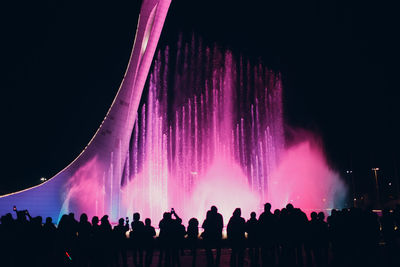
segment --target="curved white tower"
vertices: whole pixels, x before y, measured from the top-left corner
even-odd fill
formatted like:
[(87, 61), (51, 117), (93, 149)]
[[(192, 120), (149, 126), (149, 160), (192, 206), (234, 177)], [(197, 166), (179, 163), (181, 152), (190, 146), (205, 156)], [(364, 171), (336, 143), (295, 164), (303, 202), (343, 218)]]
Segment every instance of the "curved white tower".
[(123, 175), (123, 169), (140, 100), (161, 32), (170, 4), (171, 0), (143, 0), (138, 23), (133, 49), (125, 75), (117, 94), (107, 114), (98, 130), (87, 146), (75, 160), (51, 179), (41, 185), (18, 192), (6, 195), (0, 197), (0, 215), (10, 212), (14, 204), (21, 209), (28, 209), (32, 215), (49, 216), (56, 220), (61, 213), (72, 212), (79, 213), (87, 212), (89, 216), (96, 215), (109, 214), (112, 221), (116, 221), (120, 214), (120, 186)]

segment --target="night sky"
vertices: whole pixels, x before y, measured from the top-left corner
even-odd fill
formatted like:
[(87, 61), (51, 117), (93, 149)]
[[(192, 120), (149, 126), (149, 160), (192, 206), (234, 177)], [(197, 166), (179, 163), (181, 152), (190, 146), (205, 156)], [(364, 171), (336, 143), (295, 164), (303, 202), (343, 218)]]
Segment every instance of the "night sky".
[[(193, 32), (211, 44), (215, 42), (255, 59), (261, 58), (266, 66), (282, 74), (283, 79), (285, 123), (289, 133), (294, 129), (308, 129), (321, 137), (330, 165), (340, 172), (349, 183), (344, 171), (351, 169), (355, 178), (357, 192), (372, 191), (374, 184), (371, 167), (380, 167), (379, 176), (383, 189), (391, 181), (394, 189), (398, 185), (400, 161), (399, 91), (398, 80), (399, 67), (398, 16), (393, 1), (381, 1), (315, 0), (311, 1), (283, 0), (276, 1), (173, 0), (159, 44), (163, 46), (175, 42), (179, 32), (190, 36)], [(2, 155), (0, 193), (15, 191), (38, 183), (41, 176), (49, 178), (66, 166), (82, 151), (100, 125), (118, 89), (127, 65), (134, 37), (140, 4), (138, 1), (61, 0), (57, 1), (11, 1), (1, 6), (1, 73)], [(288, 134), (288, 144), (293, 138)]]

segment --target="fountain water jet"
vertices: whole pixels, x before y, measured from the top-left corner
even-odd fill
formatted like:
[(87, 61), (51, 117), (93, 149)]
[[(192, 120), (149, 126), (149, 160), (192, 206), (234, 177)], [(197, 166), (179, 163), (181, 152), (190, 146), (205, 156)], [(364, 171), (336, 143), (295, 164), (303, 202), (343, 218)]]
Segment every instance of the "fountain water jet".
[[(306, 202), (292, 201), (302, 208), (327, 208), (343, 188), (338, 176), (327, 165), (322, 152), (302, 146), (284, 149), (284, 140), (282, 116), (282, 92), (280, 75), (268, 70), (261, 63), (233, 53), (216, 45), (208, 46), (195, 38), (189, 41), (179, 40), (176, 48), (167, 47), (159, 49), (153, 63), (145, 92), (140, 100), (145, 79), (169, 4), (169, 0), (148, 0), (144, 8), (143, 22), (139, 28), (130, 63), (120, 89), (104, 121), (96, 134), (82, 153), (73, 162), (51, 179), (40, 185), (23, 191), (0, 197), (0, 211), (5, 214), (14, 205), (29, 209), (32, 215), (50, 216), (56, 218), (64, 213), (73, 212), (77, 214), (85, 212), (88, 216), (108, 214), (115, 223), (119, 217), (130, 216), (136, 211), (156, 222), (164, 212), (174, 207), (184, 220), (194, 216), (201, 220), (210, 205), (216, 205), (227, 220), (234, 208), (241, 207), (245, 217), (250, 211), (259, 209), (262, 203), (272, 201), (275, 208), (280, 208), (294, 197), (308, 196)], [(297, 166), (310, 166), (300, 173)], [(151, 31), (149, 43), (145, 37)]]
[[(253, 62), (242, 56), (234, 56), (231, 51), (217, 46), (210, 47), (202, 44), (201, 40), (194, 38), (189, 42), (185, 42), (180, 39), (175, 52), (168, 47), (158, 51), (149, 79), (147, 97), (139, 110), (131, 140), (128, 160), (125, 164), (126, 179), (122, 186), (122, 199), (129, 207), (126, 212), (139, 211), (146, 217), (157, 219), (167, 210), (173, 207), (187, 219), (193, 216), (204, 216), (207, 206), (214, 204), (219, 205), (224, 216), (229, 216), (236, 207), (243, 207), (246, 213), (258, 208), (268, 197), (268, 186), (269, 176), (276, 166), (284, 146), (282, 118), (281, 81), (279, 76), (265, 68), (260, 62)], [(176, 55), (175, 64), (171, 63), (171, 55)]]

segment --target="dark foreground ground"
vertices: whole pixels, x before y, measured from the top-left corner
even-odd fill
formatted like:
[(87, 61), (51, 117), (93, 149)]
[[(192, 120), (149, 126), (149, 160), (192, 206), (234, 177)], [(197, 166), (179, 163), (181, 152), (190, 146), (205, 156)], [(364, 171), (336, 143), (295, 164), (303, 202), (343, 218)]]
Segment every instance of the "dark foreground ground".
[[(230, 260), (231, 250), (227, 248), (223, 248), (221, 251), (221, 262), (220, 266), (222, 267), (226, 266), (230, 266)], [(180, 255), (180, 263), (181, 267), (192, 266), (192, 257), (190, 254), (190, 250), (184, 250), (184, 256)], [(199, 266), (197, 267), (207, 266), (205, 250), (200, 248), (197, 252), (196, 267)], [(159, 261), (159, 251), (155, 251), (154, 254), (153, 261), (151, 267), (158, 267)], [(132, 254), (130, 251), (128, 254), (128, 266), (130, 267), (134, 267)], [(250, 266), (250, 263), (248, 258), (246, 254), (245, 261), (244, 267), (245, 266)], [(120, 266), (122, 266), (122, 262), (120, 258)], [(215, 251), (213, 251), (214, 253), (214, 257), (215, 255)], [(161, 265), (164, 266), (164, 264)]]
[[(400, 266), (399, 261), (394, 262), (390, 262), (390, 257), (386, 247), (382, 244), (379, 246), (377, 258), (375, 262), (370, 261), (367, 265), (363, 264), (355, 265), (349, 261), (343, 264), (335, 265), (333, 261), (333, 256), (331, 252), (329, 252), (327, 264), (323, 264), (322, 266), (330, 267), (361, 266), (387, 267), (396, 266)], [(231, 249), (227, 248), (223, 248), (221, 251), (221, 258), (220, 267), (231, 267), (230, 263)], [(180, 267), (192, 266), (192, 257), (190, 254), (190, 250), (185, 250), (184, 255), (180, 255)], [(207, 266), (206, 255), (204, 249), (198, 249), (197, 254), (196, 267)], [(307, 259), (303, 250), (303, 263), (299, 265), (299, 263), (292, 265), (293, 267), (300, 266), (306, 267), (310, 266), (311, 267), (318, 266), (312, 258), (310, 263)], [(154, 251), (153, 261), (151, 267), (158, 267), (159, 261), (159, 251)], [(251, 263), (248, 251), (246, 249), (244, 260), (244, 266), (255, 266), (251, 264)], [(134, 267), (133, 260), (133, 255), (129, 250), (128, 255), (128, 267)], [(275, 266), (279, 267), (284, 265), (277, 262)], [(261, 266), (261, 258), (260, 260), (257, 266)], [(400, 251), (398, 251), (398, 258), (400, 258)], [(122, 262), (120, 258), (120, 266), (122, 266)], [(213, 250), (214, 258), (215, 256), (215, 250)], [(366, 254), (365, 254), (365, 257), (371, 256)], [(164, 267), (164, 263), (161, 265)]]

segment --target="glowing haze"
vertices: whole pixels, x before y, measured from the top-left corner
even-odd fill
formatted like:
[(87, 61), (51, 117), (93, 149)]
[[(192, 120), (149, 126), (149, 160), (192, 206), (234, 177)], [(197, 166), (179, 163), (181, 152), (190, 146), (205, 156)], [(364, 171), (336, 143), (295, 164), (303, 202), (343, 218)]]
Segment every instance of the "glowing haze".
[[(205, 46), (200, 39), (185, 40), (181, 38), (175, 47), (166, 47), (158, 50), (136, 116), (120, 118), (117, 111), (107, 122), (118, 121), (118, 132), (111, 128), (98, 134), (105, 136), (120, 133), (128, 137), (126, 143), (117, 138), (107, 143), (112, 151), (105, 157), (100, 157), (96, 150), (102, 143), (92, 147), (92, 154), (84, 153), (76, 168), (71, 168), (39, 187), (27, 191), (32, 197), (51, 204), (44, 208), (35, 210), (42, 216), (72, 212), (79, 214), (85, 212), (90, 216), (108, 214), (115, 223), (119, 217), (132, 216), (133, 212), (140, 212), (143, 218), (150, 217), (156, 225), (164, 212), (174, 208), (186, 223), (192, 216), (202, 220), (210, 207), (215, 204), (223, 215), (226, 223), (235, 208), (241, 207), (243, 216), (248, 217), (251, 211), (260, 212), (263, 203), (271, 202), (274, 209), (283, 207), (289, 202), (300, 208), (308, 210), (339, 207), (346, 190), (338, 175), (328, 165), (322, 150), (312, 138), (307, 138), (293, 146), (285, 149), (282, 103), (282, 89), (280, 75), (269, 70), (258, 60), (252, 60), (217, 46)], [(8, 201), (26, 206), (23, 198), (16, 194), (8, 197)], [(135, 123), (132, 130), (124, 124)], [(127, 107), (124, 101), (120, 102), (121, 109)], [(27, 208), (34, 210), (38, 205), (33, 205)], [(61, 209), (53, 199), (61, 202)], [(4, 208), (10, 205), (3, 201)]]
[(271, 203), (273, 207), (279, 208), (284, 207), (287, 203), (291, 203), (296, 207), (300, 207), (308, 214), (314, 210), (324, 210), (328, 208), (339, 208), (343, 205), (347, 191), (346, 187), (338, 173), (331, 169), (326, 160), (322, 149), (316, 139), (313, 135), (309, 135), (300, 142), (286, 149), (283, 154), (277, 168), (270, 176), (270, 193), (268, 199)]
[[(158, 51), (132, 133), (126, 160), (117, 173), (122, 173), (119, 189), (114, 188), (108, 192), (118, 192), (118, 196), (108, 197), (104, 192), (110, 178), (93, 173), (93, 167), (82, 166), (68, 184), (67, 204), (92, 215), (91, 209), (101, 214), (103, 204), (117, 198), (119, 204), (117, 217), (131, 216), (133, 212), (140, 212), (143, 218), (150, 217), (157, 223), (163, 213), (173, 207), (185, 222), (193, 216), (202, 220), (211, 205), (216, 205), (227, 221), (235, 208), (240, 207), (247, 218), (251, 211), (259, 212), (264, 202), (271, 202), (274, 208), (282, 208), (289, 202), (303, 209), (323, 209), (333, 207), (343, 189), (343, 185), (335, 172), (330, 169), (320, 148), (310, 138), (285, 150), (282, 114), (282, 92), (280, 76), (268, 70), (258, 61), (252, 61), (240, 55), (234, 56), (231, 51), (215, 46), (211, 47), (204, 45), (199, 39), (193, 38), (188, 41), (180, 40), (174, 49), (167, 47)], [(87, 163), (96, 165), (96, 159)]]
[(282, 208), (289, 202), (305, 209), (325, 209), (340, 205), (340, 198), (345, 190), (337, 174), (329, 168), (321, 148), (310, 138), (292, 147), (285, 149), (282, 108), (282, 92), (280, 76), (268, 70), (258, 61), (253, 61), (216, 46), (210, 47), (202, 44), (201, 40), (192, 37), (189, 41), (180, 40), (174, 49), (167, 47), (158, 51), (150, 76), (146, 95), (141, 105), (132, 135), (121, 187), (121, 197), (127, 217), (136, 211), (157, 221), (161, 218), (163, 212), (168, 211), (173, 207), (185, 221), (192, 217), (203, 218), (211, 205), (216, 205), (227, 221), (236, 207), (241, 207), (246, 218), (253, 211), (260, 212), (263, 203), (270, 201), (274, 208)]

